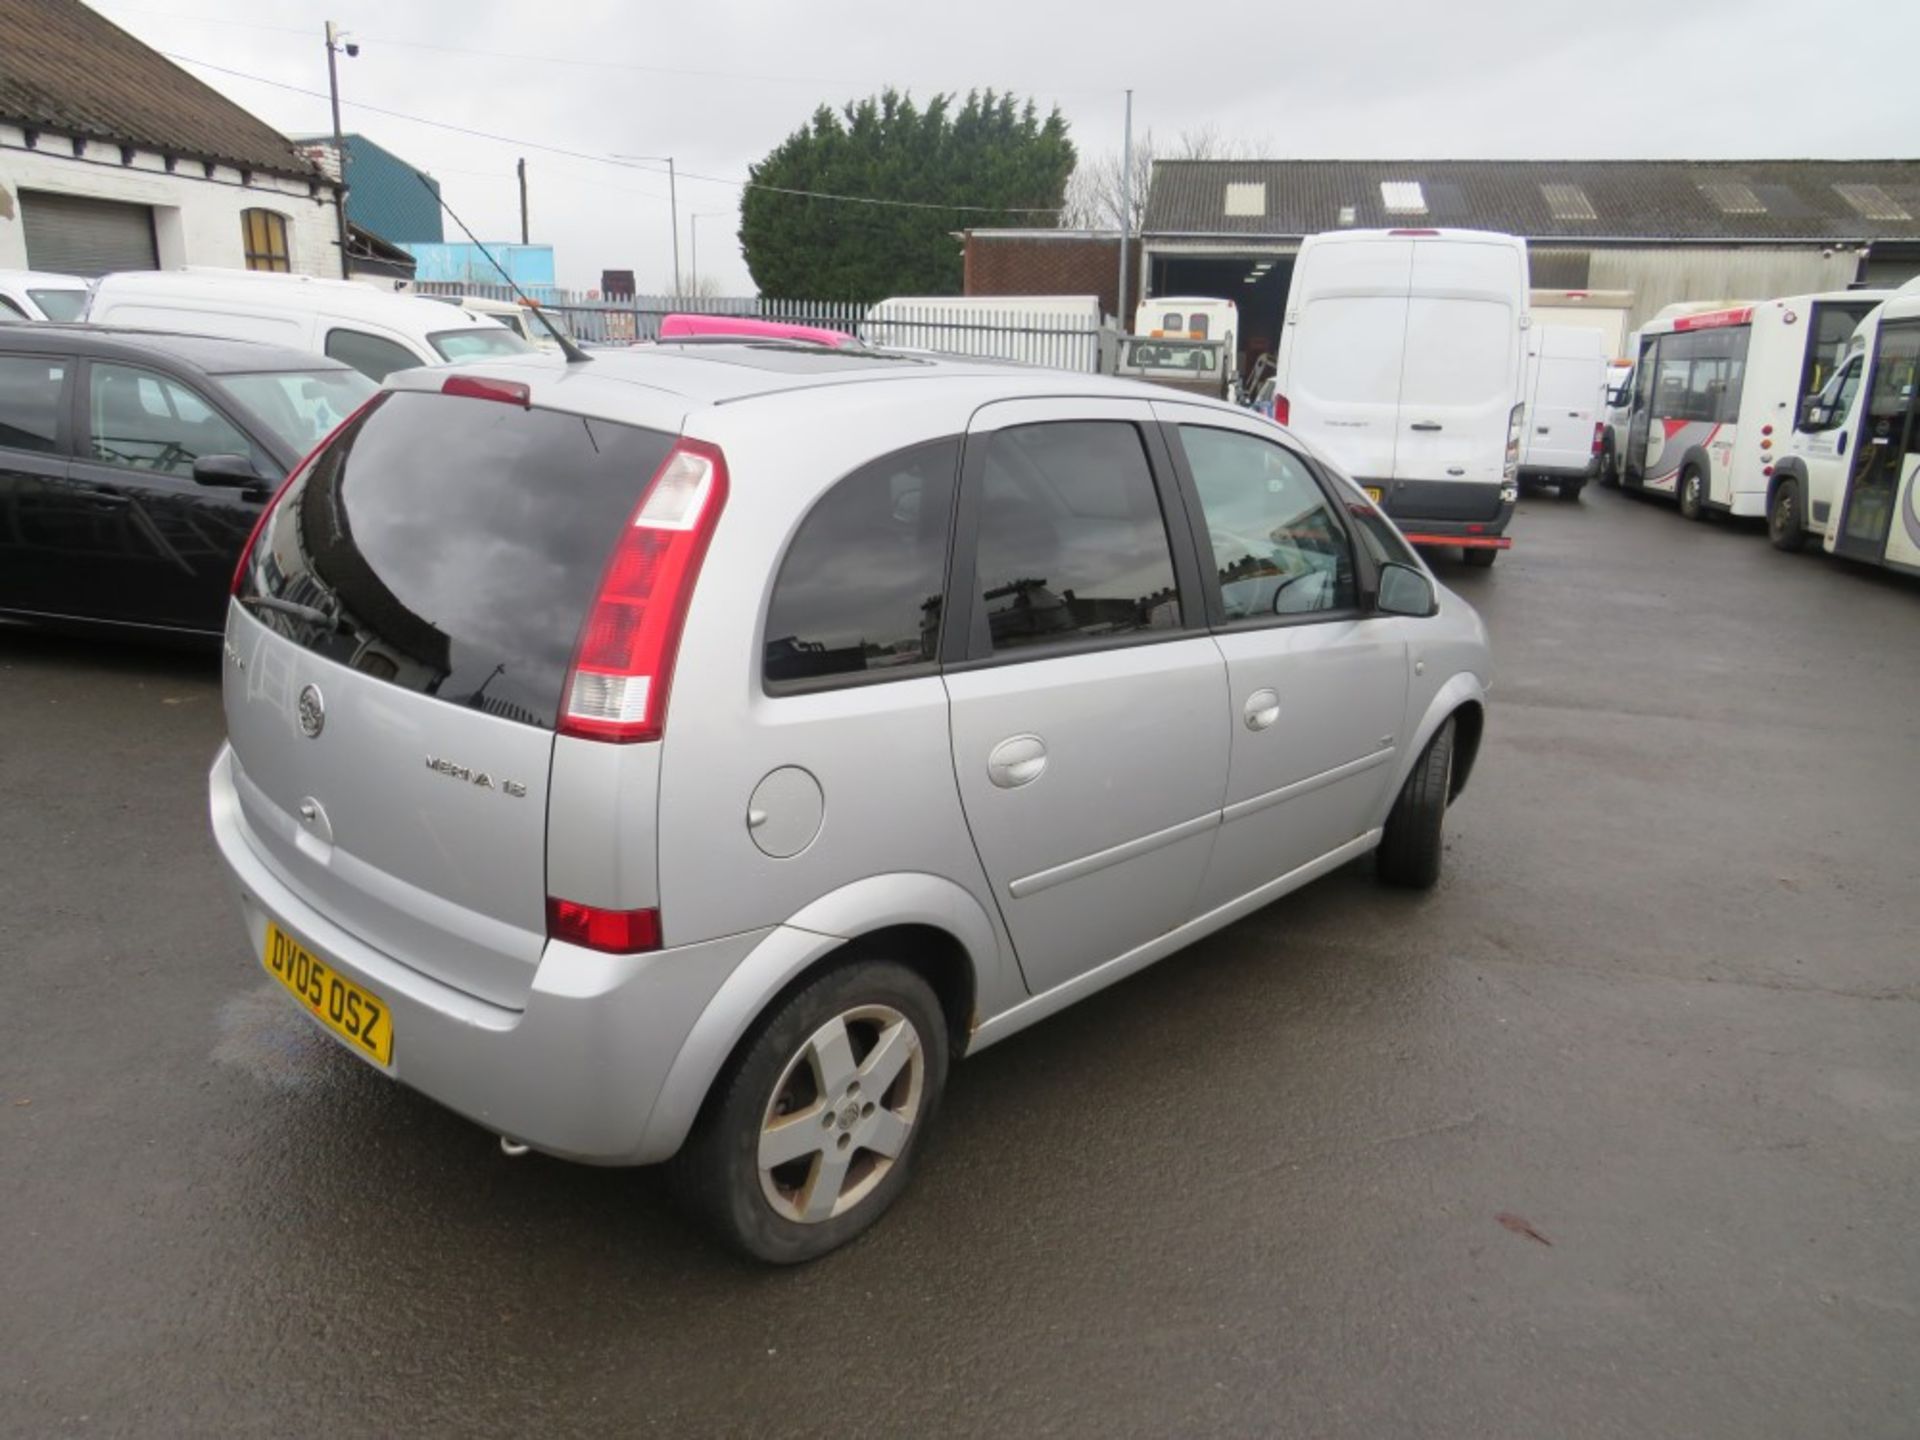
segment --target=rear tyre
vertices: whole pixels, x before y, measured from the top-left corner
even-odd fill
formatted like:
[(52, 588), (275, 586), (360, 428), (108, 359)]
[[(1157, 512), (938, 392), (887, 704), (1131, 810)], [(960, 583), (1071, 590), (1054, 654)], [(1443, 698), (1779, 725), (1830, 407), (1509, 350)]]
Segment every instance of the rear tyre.
[(1376, 856), (1376, 872), (1385, 883), (1411, 888), (1432, 888), (1441, 874), (1443, 820), (1450, 793), (1455, 723), (1450, 717), (1440, 728), (1416, 762), (1389, 815)]
[(904, 966), (884, 960), (863, 960), (829, 971), (794, 994), (761, 1023), (716, 1083), (694, 1133), (669, 1165), (673, 1190), (684, 1207), (733, 1249), (774, 1265), (810, 1261), (848, 1242), (878, 1220), (904, 1188), (943, 1091), (948, 1067), (948, 1031), (939, 1001), (925, 981)]
[(1769, 538), (1775, 548), (1790, 553), (1802, 550), (1806, 542), (1806, 532), (1802, 523), (1798, 482), (1792, 479), (1784, 479), (1777, 484), (1769, 503), (1767, 517)]
[(1610, 443), (1603, 450), (1602, 461), (1599, 479), (1602, 486), (1608, 488), (1619, 488), (1620, 476), (1614, 451)]
[(1466, 564), (1475, 568), (1489, 568), (1494, 564), (1499, 552), (1496, 548), (1465, 548), (1463, 555)]
[(1677, 497), (1681, 516), (1691, 521), (1698, 521), (1705, 518), (1707, 495), (1705, 476), (1696, 468), (1689, 465), (1681, 474), (1677, 489)]

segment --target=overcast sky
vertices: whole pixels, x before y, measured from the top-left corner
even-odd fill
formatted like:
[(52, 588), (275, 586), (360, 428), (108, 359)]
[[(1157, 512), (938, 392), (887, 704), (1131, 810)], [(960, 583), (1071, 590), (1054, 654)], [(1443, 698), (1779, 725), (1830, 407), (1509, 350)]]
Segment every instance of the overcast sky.
[[(1280, 158), (1765, 158), (1920, 156), (1920, 110), (1895, 58), (1920, 55), (1920, 2), (1871, 0), (1833, 11), (1805, 0), (1501, 0), (1175, 5), (1159, 0), (708, 0), (678, 5), (597, 0), (93, 0), (100, 10), (158, 49), (325, 95), (324, 20), (352, 30), (362, 53), (342, 63), (343, 122), (438, 177), (446, 199), (484, 239), (518, 238), (515, 157), (529, 159), (533, 239), (554, 244), (561, 283), (586, 288), (607, 268), (635, 269), (643, 288), (665, 289), (672, 267), (665, 167), (626, 168), (468, 136), (356, 107), (356, 102), (587, 155), (675, 156), (684, 270), (690, 274), (696, 214), (700, 268), (734, 293), (752, 292), (736, 238), (739, 180), (822, 101), (836, 104), (892, 84), (921, 95), (993, 85), (1062, 108), (1082, 154), (1119, 148), (1123, 88), (1135, 87), (1134, 128), (1168, 137), (1200, 124)], [(190, 65), (188, 69), (286, 133), (328, 129), (326, 100)]]

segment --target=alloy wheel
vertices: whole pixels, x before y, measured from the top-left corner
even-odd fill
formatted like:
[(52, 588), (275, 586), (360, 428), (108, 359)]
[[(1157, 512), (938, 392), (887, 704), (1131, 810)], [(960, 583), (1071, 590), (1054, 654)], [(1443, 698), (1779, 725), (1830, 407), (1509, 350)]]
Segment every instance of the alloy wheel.
[(821, 1025), (789, 1060), (772, 1090), (758, 1138), (758, 1169), (763, 1196), (777, 1214), (793, 1222), (818, 1223), (846, 1213), (871, 1194), (904, 1151), (920, 1111), (926, 1080), (926, 1055), (918, 1032), (905, 1015), (889, 1006), (874, 1004), (849, 1009)]

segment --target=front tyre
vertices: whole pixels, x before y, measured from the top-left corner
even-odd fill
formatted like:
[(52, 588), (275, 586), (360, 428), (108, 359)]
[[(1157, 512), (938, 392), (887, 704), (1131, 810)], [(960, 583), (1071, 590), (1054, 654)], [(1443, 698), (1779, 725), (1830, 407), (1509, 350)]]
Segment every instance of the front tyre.
[(1707, 506), (1707, 490), (1705, 477), (1699, 469), (1689, 466), (1680, 476), (1677, 494), (1679, 510), (1682, 517), (1691, 521), (1699, 521), (1705, 518)]
[(1438, 881), (1442, 866), (1442, 834), (1444, 815), (1450, 794), (1455, 725), (1450, 717), (1438, 730), (1413, 767), (1386, 822), (1376, 857), (1376, 872), (1385, 883), (1412, 888), (1429, 889)]
[(1802, 522), (1799, 485), (1794, 479), (1784, 479), (1777, 484), (1768, 505), (1767, 520), (1770, 540), (1774, 547), (1784, 552), (1797, 552), (1804, 548), (1807, 536)]
[(921, 1139), (936, 1112), (948, 1069), (948, 1031), (939, 1002), (925, 981), (904, 966), (883, 960), (863, 960), (829, 971), (801, 989), (767, 1018), (717, 1083), (694, 1133), (671, 1163), (673, 1188), (684, 1205), (734, 1249), (769, 1264), (808, 1262), (851, 1240), (879, 1219), (905, 1186)]

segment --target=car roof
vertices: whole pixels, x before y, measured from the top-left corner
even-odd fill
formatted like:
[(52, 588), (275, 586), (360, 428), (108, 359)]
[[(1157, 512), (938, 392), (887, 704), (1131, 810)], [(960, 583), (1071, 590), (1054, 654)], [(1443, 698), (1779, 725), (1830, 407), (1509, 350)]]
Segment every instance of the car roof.
[(40, 288), (71, 290), (85, 290), (88, 285), (86, 278), (64, 273), (0, 268), (0, 282), (34, 286)]
[(95, 285), (96, 306), (105, 298), (116, 302), (138, 297), (215, 295), (304, 310), (346, 307), (370, 318), (445, 328), (497, 326), (493, 317), (452, 304), (437, 304), (432, 297), (380, 288), (364, 282), (306, 275), (191, 266), (167, 271), (118, 271), (102, 277)]
[(0, 322), (0, 345), (25, 345), (39, 351), (122, 359), (160, 358), (187, 365), (209, 375), (271, 371), (343, 370), (350, 368), (332, 358), (286, 346), (249, 340), (83, 323)]
[(790, 341), (725, 337), (699, 337), (592, 351), (592, 362), (569, 364), (557, 356), (542, 353), (398, 372), (388, 378), (390, 389), (438, 390), (451, 372), (519, 379), (530, 385), (536, 403), (612, 419), (647, 400), (676, 402), (682, 410), (727, 405), (804, 390), (827, 392), (861, 389), (877, 384), (929, 385), (964, 381), (982, 391), (982, 399), (1073, 396), (1224, 405), (1148, 383), (1001, 361), (897, 349), (835, 348)]

